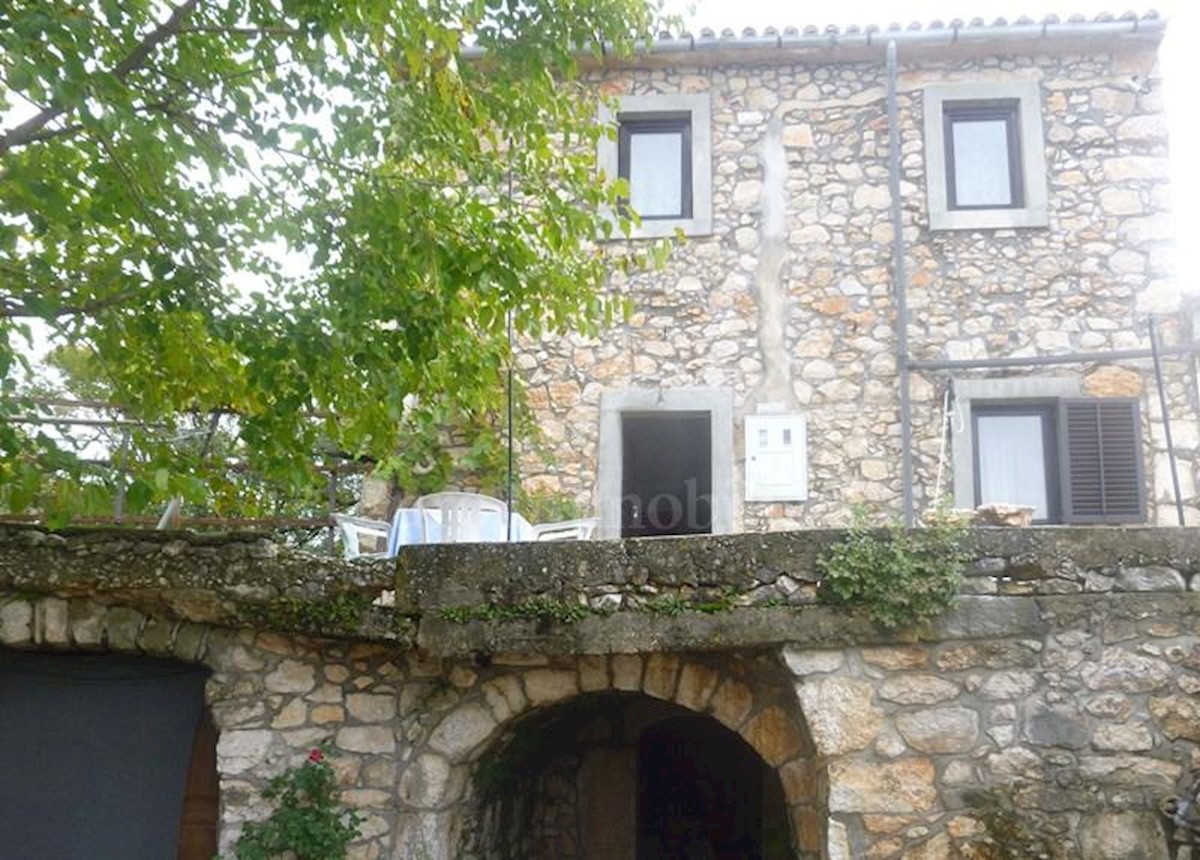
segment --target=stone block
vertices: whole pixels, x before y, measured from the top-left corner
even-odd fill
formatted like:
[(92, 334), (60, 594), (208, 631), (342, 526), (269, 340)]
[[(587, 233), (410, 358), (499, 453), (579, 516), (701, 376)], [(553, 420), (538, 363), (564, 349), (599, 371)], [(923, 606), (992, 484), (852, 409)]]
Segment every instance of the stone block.
[(844, 652), (840, 649), (823, 649), (819, 650), (803, 649), (792, 646), (786, 646), (783, 652), (784, 661), (790, 671), (799, 678), (812, 674), (835, 672), (844, 664)]
[(956, 683), (933, 675), (923, 675), (904, 674), (886, 678), (879, 687), (879, 698), (900, 704), (934, 704), (956, 698), (960, 693), (960, 688)]
[(0, 644), (17, 646), (30, 644), (33, 639), (33, 606), (29, 601), (17, 599), (0, 605)]
[(345, 704), (347, 712), (355, 720), (366, 723), (389, 722), (397, 716), (397, 698), (393, 695), (387, 694), (353, 693), (346, 696)]
[(311, 664), (284, 659), (276, 669), (265, 676), (264, 685), (267, 690), (273, 692), (293, 694), (302, 694), (310, 692), (316, 685), (315, 667)]
[(530, 704), (535, 707), (554, 703), (577, 695), (579, 691), (578, 679), (575, 672), (566, 670), (548, 669), (533, 669), (524, 674), (524, 688)]
[(803, 747), (803, 738), (794, 721), (780, 707), (770, 707), (751, 717), (742, 730), (741, 735), (760, 755), (770, 766), (778, 766), (799, 754)]
[(66, 600), (51, 597), (40, 600), (37, 605), (35, 623), (36, 630), (35, 637), (38, 642), (48, 645), (69, 645), (69, 606)]
[(749, 686), (727, 677), (715, 692), (708, 705), (708, 710), (721, 722), (728, 727), (735, 730), (740, 727), (753, 707), (753, 691)]
[(350, 726), (341, 728), (336, 734), (334, 743), (338, 748), (349, 752), (369, 754), (390, 754), (394, 752), (396, 743), (393, 731), (389, 726)]
[(429, 745), (432, 750), (444, 754), (453, 761), (466, 757), (490, 737), (497, 728), (496, 720), (487, 709), (477, 703), (468, 703), (453, 711), (440, 722), (430, 736)]
[(647, 658), (642, 684), (643, 692), (655, 698), (667, 700), (673, 700), (675, 696), (676, 681), (679, 670), (679, 658), (673, 655), (656, 653)]
[(883, 723), (883, 714), (873, 705), (874, 687), (870, 681), (832, 677), (797, 684), (797, 693), (805, 719), (819, 755), (837, 755), (866, 748), (873, 742)]
[(115, 650), (128, 651), (134, 650), (143, 625), (145, 621), (145, 617), (136, 611), (127, 607), (118, 607), (109, 610), (106, 621), (106, 637), (108, 645)]
[(707, 706), (720, 681), (720, 673), (703, 664), (688, 662), (681, 669), (675, 700), (678, 704), (695, 711), (703, 711)]
[(1130, 811), (1106, 810), (1101, 812), (1085, 816), (1079, 824), (1079, 840), (1082, 856), (1088, 860), (1168, 860), (1167, 841), (1162, 829), (1159, 816), (1154, 811)]
[(1089, 744), (1089, 734), (1081, 713), (1072, 708), (1053, 706), (1040, 702), (1032, 702), (1026, 707), (1024, 736), (1031, 745), (1081, 749)]
[(933, 754), (968, 752), (979, 739), (979, 716), (974, 710), (958, 707), (928, 709), (899, 715), (895, 719), (897, 729), (911, 748), (921, 752)]
[(1184, 739), (1200, 743), (1200, 700), (1194, 697), (1173, 695), (1173, 696), (1150, 698), (1150, 713), (1165, 736), (1173, 740)]
[(829, 766), (829, 785), (828, 800), (830, 812), (893, 814), (921, 813), (933, 810), (937, 801), (937, 793), (934, 783), (935, 767), (928, 758), (906, 758), (884, 763), (841, 759), (832, 761)]

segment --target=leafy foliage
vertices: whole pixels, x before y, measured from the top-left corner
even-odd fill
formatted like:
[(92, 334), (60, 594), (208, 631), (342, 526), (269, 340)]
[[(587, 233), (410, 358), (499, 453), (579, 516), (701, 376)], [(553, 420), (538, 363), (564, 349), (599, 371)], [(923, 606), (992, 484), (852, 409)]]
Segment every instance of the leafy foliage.
[[(460, 427), (469, 453), (485, 465), (497, 463), (488, 428), (500, 426), (510, 318), (517, 336), (572, 329), (591, 331), (627, 310), (624, 298), (603, 289), (612, 260), (593, 237), (630, 224), (617, 202), (622, 182), (596, 182), (593, 152), (599, 135), (594, 98), (579, 82), (578, 52), (592, 45), (625, 50), (653, 24), (645, 0), (390, 0), (175, 0), (171, 3), (27, 0), (0, 9), (0, 419), (39, 410), (19, 383), (35, 341), (69, 346), (85, 358), (87, 385), (122, 407), (124, 415), (166, 429), (130, 432), (123, 455), (124, 478), (99, 473), (55, 434), (0, 420), (0, 506), (68, 512), (112, 495), (117, 480), (146, 505), (178, 496), (215, 508), (223, 458), (163, 441), (215, 414), (223, 416), (229, 454), (268, 481), (314, 497), (320, 490), (314, 451), (377, 461), (420, 493), (446, 468), (444, 426)], [(661, 258), (665, 245), (615, 261), (636, 268)], [(487, 51), (484, 62), (467, 56), (467, 46)], [(227, 486), (226, 507), (240, 498)]]
[(328, 750), (322, 747), (312, 750), (304, 762), (285, 771), (271, 780), (263, 792), (264, 798), (274, 802), (274, 809), (266, 821), (246, 823), (235, 845), (235, 860), (344, 860), (348, 845), (359, 836), (362, 820), (358, 814), (345, 810), (338, 799), (334, 772), (327, 760)]
[(938, 515), (924, 528), (909, 531), (895, 524), (884, 530), (872, 528), (863, 509), (856, 507), (851, 525), (843, 539), (831, 546), (816, 562), (823, 577), (817, 596), (826, 603), (860, 609), (873, 621), (888, 629), (922, 623), (938, 615), (950, 605), (957, 593), (966, 559), (963, 543), (967, 526), (945, 514)]
[(532, 490), (519, 488), (518, 496), (515, 507), (532, 523), (545, 523), (566, 521), (579, 519), (585, 516), (583, 508), (571, 494), (539, 487)]

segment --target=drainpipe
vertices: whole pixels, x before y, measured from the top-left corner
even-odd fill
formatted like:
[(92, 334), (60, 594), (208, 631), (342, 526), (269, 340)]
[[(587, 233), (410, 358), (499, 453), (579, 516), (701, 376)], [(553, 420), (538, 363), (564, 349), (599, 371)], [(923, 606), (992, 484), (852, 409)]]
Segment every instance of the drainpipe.
[(908, 338), (907, 281), (900, 192), (900, 136), (897, 99), (897, 51), (895, 39), (887, 43), (886, 61), (887, 69), (887, 105), (889, 136), (889, 186), (893, 232), (892, 262), (895, 297), (896, 354), (899, 379), (901, 442), (901, 477), (903, 500), (903, 518), (905, 527), (912, 528), (914, 524), (911, 402)]

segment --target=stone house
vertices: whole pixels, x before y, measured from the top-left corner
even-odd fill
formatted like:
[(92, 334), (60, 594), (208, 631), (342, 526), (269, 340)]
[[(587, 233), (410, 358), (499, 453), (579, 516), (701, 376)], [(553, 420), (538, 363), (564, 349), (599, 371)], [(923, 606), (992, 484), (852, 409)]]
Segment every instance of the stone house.
[[(630, 245), (681, 231), (686, 237), (663, 270), (611, 282), (635, 302), (633, 318), (596, 338), (568, 337), (524, 345), (519, 361), (550, 457), (524, 456), (524, 485), (570, 494), (600, 519), (603, 536), (774, 530), (842, 524), (854, 502), (916, 516), (945, 499), (962, 508), (993, 501), (1031, 505), (1038, 522), (1196, 522), (1197, 408), (1190, 330), (1172, 274), (1166, 129), (1157, 54), (1166, 24), (1154, 16), (951, 24), (888, 30), (766, 30), (658, 39), (634, 59), (595, 66), (590, 78), (614, 103), (617, 139), (600, 144), (599, 170), (628, 179), (632, 206), (643, 216)], [(1179, 484), (1179, 511), (1151, 353), (1150, 316), (1155, 314), (1163, 349), (1162, 374)], [(892, 168), (889, 109), (895, 114), (896, 169)], [(889, 76), (888, 43), (895, 44), (895, 74)]]

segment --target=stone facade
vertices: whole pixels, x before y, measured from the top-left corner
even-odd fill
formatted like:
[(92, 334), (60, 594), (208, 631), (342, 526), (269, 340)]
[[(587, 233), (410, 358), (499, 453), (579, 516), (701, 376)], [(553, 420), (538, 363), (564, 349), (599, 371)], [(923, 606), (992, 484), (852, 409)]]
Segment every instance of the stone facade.
[[(137, 653), (202, 663), (212, 669), (206, 695), (218, 733), (222, 849), (228, 851), (243, 822), (265, 814), (259, 791), (268, 779), (325, 739), (332, 743), (343, 800), (365, 814), (364, 834), (352, 858), (587, 857), (572, 831), (581, 762), (597, 735), (543, 773), (542, 815), (515, 855), (481, 787), (482, 774), (504, 749), (536, 750), (546, 716), (616, 695), (710, 718), (753, 750), (783, 798), (792, 857), (960, 860), (989, 835), (988, 803), (1008, 802), (1071, 860), (1166, 860), (1168, 837), (1158, 804), (1179, 792), (1200, 763), (1200, 638), (1200, 533), (1190, 530), (985, 529), (973, 534), (967, 592), (945, 617), (927, 629), (889, 632), (821, 606), (754, 605), (763, 585), (815, 581), (812, 562), (837, 534), (809, 533), (602, 544), (413, 549), (401, 564), (318, 560), (283, 550), (267, 553), (258, 540), (213, 542), (157, 533), (34, 539), (35, 530), (0, 531), (0, 648)], [(637, 610), (635, 601), (573, 621), (550, 617), (456, 621), (456, 608), (547, 597), (578, 603), (590, 594), (645, 595), (652, 589), (685, 602), (669, 616)], [(231, 614), (213, 621), (213, 605), (257, 605), (277, 589), (297, 600), (319, 584), (343, 632), (317, 636), (304, 630), (332, 623), (307, 613)], [(395, 606), (343, 615), (345, 593), (375, 594), (393, 585)], [(686, 608), (700, 582), (736, 597), (721, 611)], [(379, 615), (403, 616), (410, 626), (381, 625)]]
[[(612, 282), (637, 308), (631, 319), (596, 338), (568, 337), (527, 345), (518, 360), (551, 455), (524, 457), (525, 483), (568, 493), (593, 513), (599, 511), (600, 399), (608, 391), (704, 386), (731, 390), (735, 401), (735, 532), (841, 525), (854, 501), (896, 514), (901, 501), (899, 405), (888, 159), (887, 84), (881, 37), (874, 51), (704, 48), (661, 53), (594, 73), (596, 86), (608, 96), (706, 94), (711, 98), (713, 227), (678, 247), (664, 270)], [(1179, 311), (1180, 297), (1172, 277), (1166, 129), (1156, 58), (1157, 36), (1011, 43), (978, 40), (971, 49), (900, 48), (898, 90), (901, 145), (900, 209), (907, 249), (909, 340), (913, 360), (1031, 357), (1149, 347), (1146, 314)], [(1044, 124), (1049, 226), (1017, 229), (930, 230), (921, 96), (931, 84), (1036, 81)], [(808, 416), (808, 500), (794, 503), (745, 503), (741, 421), (767, 403)], [(1091, 362), (1042, 369), (1041, 375), (1072, 378), (1082, 394), (1141, 398), (1150, 523), (1175, 523), (1162, 420), (1149, 361)], [(1032, 374), (1031, 368), (915, 372), (912, 378), (915, 497), (918, 512), (934, 505), (943, 430), (942, 402), (950, 380)], [(1188, 522), (1200, 522), (1196, 490), (1198, 416), (1193, 373), (1187, 359), (1166, 361), (1167, 388)], [(1190, 323), (1176, 315), (1163, 322), (1168, 344), (1191, 339)], [(954, 471), (971, 467), (946, 456), (940, 490), (947, 495)]]

